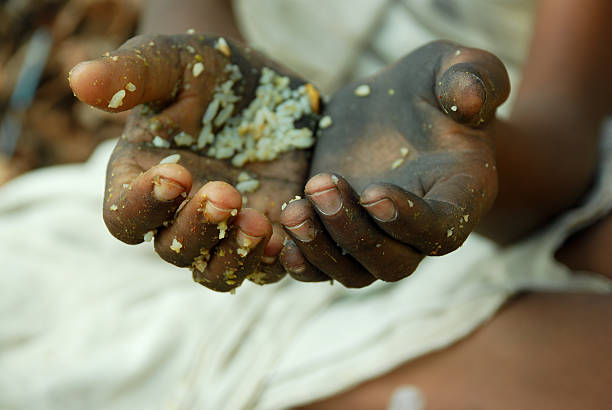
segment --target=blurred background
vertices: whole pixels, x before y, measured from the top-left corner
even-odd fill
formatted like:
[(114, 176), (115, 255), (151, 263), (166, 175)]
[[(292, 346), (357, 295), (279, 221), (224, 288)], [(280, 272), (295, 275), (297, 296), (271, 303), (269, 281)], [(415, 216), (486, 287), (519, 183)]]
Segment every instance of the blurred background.
[(0, 91), (0, 185), (27, 171), (37, 168), (58, 164), (85, 161), (101, 140), (119, 137), (126, 114), (112, 115), (79, 103), (70, 90), (67, 80), (68, 71), (79, 62), (97, 57), (117, 47), (136, 32), (140, 12), (144, 0), (0, 0)]

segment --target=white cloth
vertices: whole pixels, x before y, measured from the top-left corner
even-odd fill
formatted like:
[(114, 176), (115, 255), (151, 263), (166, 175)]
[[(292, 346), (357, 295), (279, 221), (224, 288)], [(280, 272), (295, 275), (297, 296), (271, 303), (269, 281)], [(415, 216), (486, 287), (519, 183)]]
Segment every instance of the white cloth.
[[(5, 409), (237, 409), (282, 409), (331, 395), (386, 372), (411, 359), (454, 343), (491, 318), (508, 297), (522, 289), (612, 291), (611, 282), (595, 275), (571, 273), (552, 258), (554, 249), (573, 231), (608, 212), (612, 206), (612, 145), (605, 148), (599, 183), (584, 206), (563, 216), (558, 222), (529, 240), (503, 251), (474, 234), (460, 250), (444, 257), (426, 259), (414, 276), (395, 284), (377, 283), (363, 290), (348, 290), (338, 285), (297, 283), (289, 279), (263, 288), (246, 282), (234, 296), (214, 293), (191, 282), (190, 273), (161, 262), (148, 244), (135, 246), (122, 245), (108, 234), (101, 219), (104, 168), (112, 146), (104, 144), (86, 164), (55, 167), (32, 172), (0, 188), (0, 408)], [(342, 13), (335, 13), (335, 22), (342, 22)], [(358, 3), (346, 0), (345, 6)]]
[[(428, 42), (438, 39), (449, 39), (470, 47), (493, 50), (506, 66), (513, 86), (519, 83), (522, 64), (526, 57), (531, 36), (535, 5), (534, 0), (284, 0), (233, 0), (241, 30), (249, 42), (314, 83), (326, 93), (331, 93), (345, 82), (370, 75)], [(497, 113), (503, 117), (508, 117), (516, 93), (512, 92), (509, 99)]]

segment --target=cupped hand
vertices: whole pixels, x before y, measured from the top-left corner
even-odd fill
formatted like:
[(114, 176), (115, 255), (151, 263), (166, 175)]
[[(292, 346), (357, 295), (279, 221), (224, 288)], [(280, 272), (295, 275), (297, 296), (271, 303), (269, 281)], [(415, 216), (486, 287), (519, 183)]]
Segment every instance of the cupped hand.
[[(155, 236), (155, 250), (165, 260), (180, 267), (191, 267), (195, 281), (215, 290), (228, 291), (240, 285), (246, 277), (262, 284), (280, 280), (284, 272), (277, 259), (284, 233), (278, 226), (281, 203), (301, 192), (307, 177), (309, 162), (307, 149), (312, 143), (304, 129), (314, 129), (319, 100), (316, 90), (252, 50), (213, 36), (186, 34), (174, 36), (140, 36), (129, 41), (120, 48), (96, 60), (79, 64), (70, 73), (69, 80), (75, 95), (87, 104), (112, 112), (134, 109), (108, 164), (103, 216), (110, 233), (125, 243), (136, 244)], [(240, 146), (234, 151), (230, 142), (218, 144), (219, 136), (234, 116), (249, 109), (266, 67), (281, 75), (268, 81), (284, 94), (274, 104), (292, 98), (300, 107), (286, 106), (295, 120), (284, 117), (285, 127), (298, 129), (296, 136), (284, 153), (274, 151), (277, 147), (265, 132), (272, 122), (284, 120), (275, 111), (267, 112), (248, 127), (239, 128), (237, 123), (228, 135), (251, 136), (251, 156), (240, 155)], [(256, 158), (253, 146), (260, 147)]]
[(305, 187), (306, 199), (291, 202), (282, 213), (281, 221), (292, 238), (282, 252), (282, 262), (293, 277), (302, 281), (337, 280), (348, 287), (363, 287), (376, 280), (397, 281), (411, 274), (426, 255), (443, 255), (459, 247), (491, 206), (497, 194), (497, 176), (495, 162), (495, 146), (491, 126), (496, 109), (509, 95), (509, 81), (503, 64), (490, 53), (439, 40), (424, 46), (375, 76), (345, 86), (335, 94), (325, 109), (320, 132), (312, 163), (312, 176)]

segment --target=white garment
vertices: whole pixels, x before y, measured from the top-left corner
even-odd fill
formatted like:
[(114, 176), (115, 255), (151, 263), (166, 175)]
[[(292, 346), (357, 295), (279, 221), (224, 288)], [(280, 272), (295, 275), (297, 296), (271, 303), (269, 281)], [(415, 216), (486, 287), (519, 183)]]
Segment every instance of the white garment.
[[(439, 39), (448, 39), (464, 45), (493, 51), (506, 65), (513, 86), (519, 83), (522, 64), (525, 61), (531, 36), (535, 5), (534, 0), (284, 0), (234, 0), (234, 6), (241, 29), (248, 42), (314, 83), (326, 93), (331, 93), (345, 82), (370, 75), (428, 42)], [(509, 114), (515, 95), (512, 91), (509, 99), (497, 112), (505, 119)]]
[[(611, 281), (592, 275), (571, 273), (552, 258), (553, 251), (571, 232), (608, 212), (612, 206), (612, 144), (602, 150), (604, 157), (599, 183), (584, 206), (566, 214), (555, 224), (525, 242), (503, 251), (474, 234), (460, 250), (446, 256), (426, 259), (414, 275), (395, 284), (377, 283), (363, 290), (348, 290), (338, 285), (297, 283), (289, 279), (263, 288), (247, 282), (234, 295), (214, 293), (191, 282), (190, 273), (161, 262), (149, 245), (129, 246), (118, 242), (106, 232), (101, 216), (104, 170), (111, 148), (108, 143), (100, 147), (87, 164), (55, 167), (32, 172), (0, 188), (0, 406), (4, 409), (243, 409), (281, 409), (330, 396), (365, 380), (381, 375), (406, 361), (454, 343), (491, 318), (508, 297), (522, 289), (612, 291)], [(611, 130), (606, 141), (612, 142)]]

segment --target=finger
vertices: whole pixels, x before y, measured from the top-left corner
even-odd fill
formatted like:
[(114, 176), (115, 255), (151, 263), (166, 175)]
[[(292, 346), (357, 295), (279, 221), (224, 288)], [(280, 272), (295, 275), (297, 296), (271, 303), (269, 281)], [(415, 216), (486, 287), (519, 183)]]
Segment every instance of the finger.
[(171, 226), (160, 231), (155, 240), (155, 248), (158, 254), (165, 260), (180, 267), (190, 266), (195, 263), (201, 266), (205, 261), (210, 249), (217, 243), (224, 238), (234, 216), (238, 214), (242, 205), (241, 195), (232, 185), (221, 181), (211, 181), (201, 187), (193, 197), (189, 199), (179, 212)]
[(288, 239), (284, 246), (280, 256), (281, 264), (291, 276), (296, 280), (304, 282), (315, 282), (331, 280), (332, 279), (317, 268), (308, 262), (296, 244), (292, 239)]
[(103, 218), (111, 234), (123, 242), (130, 244), (137, 244), (143, 242), (145, 235), (161, 226), (164, 222), (172, 220), (175, 212), (184, 200), (192, 185), (192, 177), (188, 170), (178, 164), (166, 164), (156, 165), (145, 171), (141, 167), (128, 152), (124, 150), (121, 141), (111, 157), (107, 173), (107, 178), (103, 211)]
[(286, 272), (280, 262), (279, 257), (283, 247), (283, 240), (286, 235), (279, 224), (273, 224), (273, 233), (264, 250), (260, 265), (256, 271), (248, 275), (247, 279), (257, 284), (261, 285), (275, 283), (281, 280), (286, 274)]
[(363, 192), (360, 199), (362, 206), (373, 218), (376, 224), (384, 231), (392, 237), (417, 249), (421, 252), (430, 255), (442, 255), (457, 249), (465, 240), (477, 223), (481, 211), (473, 208), (479, 203), (475, 197), (481, 193), (471, 192), (471, 186), (469, 181), (463, 180), (464, 176), (458, 176), (441, 183), (430, 190), (424, 198), (404, 190), (397, 186), (389, 184), (374, 184), (367, 187)]
[[(397, 281), (413, 273), (424, 255), (404, 243), (392, 239), (379, 229), (359, 203), (358, 198), (346, 180), (339, 176), (330, 174), (318, 174), (310, 179), (306, 185), (305, 191), (309, 200), (313, 202), (320, 218), (328, 233), (338, 245), (352, 256), (376, 278), (386, 281)], [(390, 265), (387, 261), (394, 261)]]
[(454, 120), (460, 123), (475, 127), (486, 124), (494, 117), (497, 107), (503, 103), (509, 95), (510, 87), (508, 75), (503, 64), (496, 56), (483, 50), (463, 47), (450, 43), (446, 43), (445, 54), (440, 65), (436, 79), (435, 93), (441, 109)]
[[(128, 110), (139, 104), (168, 102), (174, 99), (185, 82), (197, 84), (197, 91), (206, 94), (210, 97), (218, 78), (223, 76), (224, 69), (228, 61), (226, 57), (214, 49), (214, 38), (202, 39), (197, 36), (172, 36), (146, 35), (132, 38), (118, 49), (98, 59), (80, 63), (72, 69), (69, 75), (69, 82), (76, 96), (85, 103), (104, 110), (115, 112)], [(193, 66), (198, 62), (202, 63), (203, 71), (193, 70)], [(124, 90), (123, 98), (113, 100), (113, 96)]]
[[(302, 255), (315, 267), (320, 271), (350, 288), (364, 287), (376, 280), (369, 272), (354, 259), (343, 251), (326, 232), (324, 227), (319, 220), (312, 206), (307, 200), (302, 199), (290, 202), (281, 214), (281, 222), (300, 250)], [(288, 261), (289, 265), (299, 265), (292, 261)], [(306, 277), (318, 277), (310, 274)]]
[(227, 292), (241, 285), (246, 277), (256, 271), (268, 241), (272, 233), (272, 226), (264, 215), (255, 210), (247, 208), (242, 210), (237, 216), (227, 238), (220, 242), (215, 247), (204, 271), (197, 268), (192, 269), (193, 277), (195, 281), (215, 291)]

